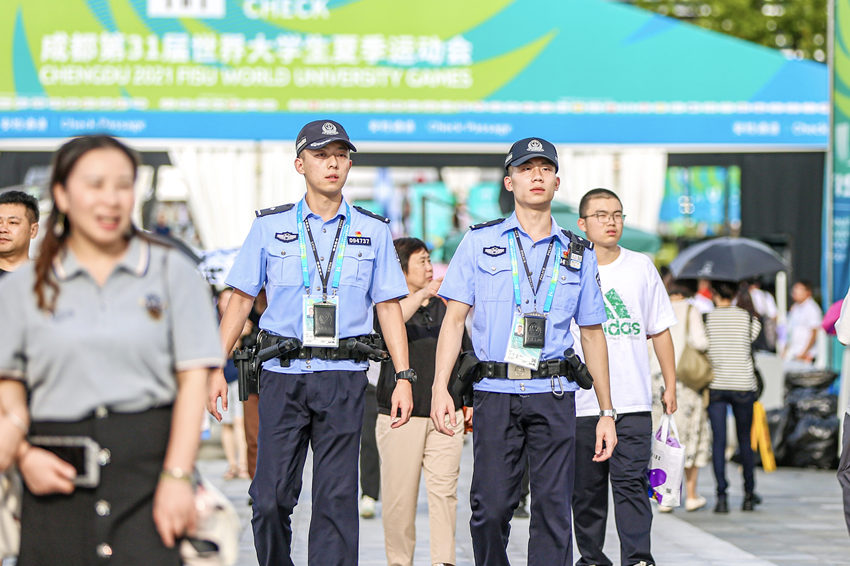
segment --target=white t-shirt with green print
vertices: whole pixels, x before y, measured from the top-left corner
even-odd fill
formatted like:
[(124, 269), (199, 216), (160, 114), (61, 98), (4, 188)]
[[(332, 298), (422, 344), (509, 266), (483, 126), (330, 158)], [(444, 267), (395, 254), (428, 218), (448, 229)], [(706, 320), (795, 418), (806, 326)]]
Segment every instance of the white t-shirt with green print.
[[(667, 292), (657, 270), (650, 259), (643, 254), (620, 248), (620, 255), (612, 263), (598, 267), (608, 321), (602, 325), (607, 341), (613, 407), (620, 413), (650, 411), (652, 406), (651, 380), (646, 337), (662, 332), (677, 323)], [(600, 412), (595, 390), (578, 390), (576, 394), (577, 416), (596, 416)], [(574, 323), (572, 329), (576, 344), (576, 351), (585, 359), (580, 347), (579, 329)]]

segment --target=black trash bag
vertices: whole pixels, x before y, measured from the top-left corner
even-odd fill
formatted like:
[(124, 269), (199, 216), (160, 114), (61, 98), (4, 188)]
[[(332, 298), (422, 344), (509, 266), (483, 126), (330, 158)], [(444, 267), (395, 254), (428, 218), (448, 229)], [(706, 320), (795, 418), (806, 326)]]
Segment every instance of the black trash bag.
[(838, 373), (825, 369), (814, 369), (807, 371), (790, 371), (785, 373), (785, 384), (786, 396), (793, 390), (801, 388), (812, 388), (820, 390), (828, 388), (835, 380), (838, 376)]
[(786, 442), (787, 436), (792, 432), (794, 423), (791, 419), (791, 410), (788, 406), (766, 411), (766, 415), (771, 441), (772, 448), (777, 465), (787, 465), (786, 458), (787, 453)]
[(787, 458), (789, 465), (797, 467), (812, 467), (822, 469), (837, 469), (838, 459), (837, 455), (839, 422), (838, 416), (823, 418), (805, 415), (800, 418), (791, 434), (786, 439)]
[(836, 414), (838, 400), (836, 395), (826, 393), (822, 393), (815, 396), (805, 396), (798, 399), (795, 405), (795, 412), (798, 418), (804, 415), (815, 416), (822, 418), (827, 418)]

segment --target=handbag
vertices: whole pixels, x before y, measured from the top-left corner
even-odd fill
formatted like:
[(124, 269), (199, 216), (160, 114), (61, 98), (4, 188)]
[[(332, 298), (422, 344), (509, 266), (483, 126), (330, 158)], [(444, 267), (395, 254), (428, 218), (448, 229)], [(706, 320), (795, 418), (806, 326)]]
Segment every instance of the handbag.
[[(756, 384), (756, 400), (760, 399), (764, 391), (765, 384), (764, 379), (760, 371), (757, 367), (755, 357), (754, 358), (755, 342), (751, 346), (751, 354), (753, 371)], [(752, 335), (753, 315), (750, 315), (750, 336)]]
[(664, 413), (661, 418), (661, 423), (652, 440), (652, 450), (650, 462), (647, 472), (650, 497), (662, 505), (669, 507), (678, 507), (681, 503), (681, 491), (684, 474), (685, 456), (685, 447), (678, 442), (679, 435), (674, 420), (671, 415)]
[(9, 557), (16, 557), (19, 552), (21, 532), (20, 518), (21, 514), (22, 482), (16, 468), (12, 467), (0, 474), (0, 562)]
[(686, 342), (676, 368), (677, 378), (686, 386), (696, 391), (700, 391), (707, 387), (713, 380), (714, 376), (711, 364), (706, 354), (693, 347), (687, 342), (687, 338), (690, 337), (690, 314), (693, 307), (689, 305), (686, 317), (686, 326), (685, 330)]
[(236, 509), (227, 497), (206, 479), (199, 477), (195, 493), (195, 501), (198, 517), (196, 533), (180, 541), (180, 550), (181, 558), (185, 566), (231, 566), (238, 560), (239, 538), (241, 527)]

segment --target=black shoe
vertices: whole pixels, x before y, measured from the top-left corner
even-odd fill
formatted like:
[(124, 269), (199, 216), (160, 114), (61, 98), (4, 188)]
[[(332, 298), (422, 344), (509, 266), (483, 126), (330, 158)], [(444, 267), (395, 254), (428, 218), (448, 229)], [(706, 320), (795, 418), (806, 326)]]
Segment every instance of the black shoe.
[(746, 493), (742, 505), (742, 511), (754, 511), (755, 505), (760, 504), (762, 499), (754, 493)]
[(714, 510), (715, 513), (729, 513), (728, 502), (727, 496), (725, 495), (718, 495), (716, 503)]
[(527, 509), (526, 499), (522, 498), (513, 513), (513, 518), (522, 519), (526, 519), (530, 517), (530, 515)]

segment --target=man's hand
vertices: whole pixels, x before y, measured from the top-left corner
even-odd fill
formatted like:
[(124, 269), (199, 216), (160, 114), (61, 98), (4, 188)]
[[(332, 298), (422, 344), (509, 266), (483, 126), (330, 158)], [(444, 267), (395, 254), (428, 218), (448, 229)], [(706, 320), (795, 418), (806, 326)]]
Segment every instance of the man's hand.
[(592, 459), (595, 462), (600, 462), (608, 460), (610, 458), (617, 443), (617, 438), (614, 419), (611, 417), (599, 417), (596, 432), (596, 436), (595, 453)]
[(474, 412), (473, 407), (463, 407), (463, 412), (465, 428), (468, 430), (472, 428), (473, 424), (473, 420)]
[(396, 382), (391, 401), (391, 409), (390, 413), (391, 419), (391, 428), (398, 428), (409, 422), (413, 407), (412, 390), (412, 386), (409, 381), (400, 379)]
[(666, 414), (671, 415), (677, 410), (677, 406), (676, 391), (668, 388), (665, 388), (662, 394), (662, 404), (665, 409)]
[(222, 410), (228, 411), (228, 386), (222, 369), (218, 368), (209, 372), (208, 381), (208, 400), (207, 411), (220, 423), (223, 417), (219, 412), (217, 406), (217, 401), (220, 397), (222, 401)]
[[(454, 436), (453, 428), (456, 427), (457, 423), (454, 401), (449, 393), (447, 388), (435, 388), (432, 389), (431, 412), (431, 419), (436, 429), (440, 432), (449, 436)], [(449, 421), (452, 428), (447, 427), (445, 423), (445, 416), (449, 414)]]

